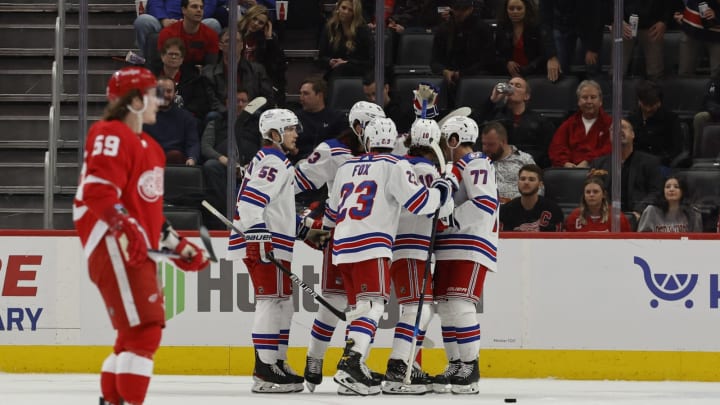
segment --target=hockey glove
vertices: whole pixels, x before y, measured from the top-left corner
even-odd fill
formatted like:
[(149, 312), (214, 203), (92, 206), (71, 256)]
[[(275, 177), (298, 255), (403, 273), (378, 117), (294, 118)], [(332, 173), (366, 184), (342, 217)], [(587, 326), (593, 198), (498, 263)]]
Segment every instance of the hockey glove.
[(130, 267), (138, 267), (146, 260), (148, 245), (144, 234), (140, 226), (134, 218), (130, 217), (125, 208), (121, 204), (117, 204), (105, 212), (103, 216), (104, 221), (108, 224), (110, 233), (114, 236), (117, 241), (124, 258)]
[(452, 190), (452, 186), (451, 182), (447, 179), (443, 178), (437, 178), (432, 182), (431, 187), (437, 189), (440, 193), (440, 205), (442, 206), (447, 202), (451, 195)]
[(312, 248), (322, 250), (327, 242), (330, 238), (330, 232), (322, 229), (322, 218), (313, 219), (312, 217), (307, 216), (299, 219), (297, 230), (297, 238), (302, 240)]
[[(417, 90), (413, 90), (414, 98), (413, 106), (416, 117), (419, 118), (426, 118), (431, 119), (439, 115), (437, 104), (439, 89), (431, 83), (420, 82)], [(423, 102), (426, 102), (426, 108), (425, 117), (423, 117), (422, 111), (423, 109)]]
[(168, 222), (164, 222), (162, 230), (162, 237), (160, 242), (161, 246), (165, 247), (181, 256), (181, 258), (175, 258), (171, 259), (177, 267), (184, 271), (199, 271), (204, 269), (209, 265), (209, 261), (205, 256), (203, 250), (196, 245), (190, 242), (185, 238), (180, 236)]
[(246, 257), (250, 260), (256, 262), (268, 263), (272, 262), (266, 257), (273, 251), (272, 242), (272, 235), (267, 229), (261, 228), (257, 228), (255, 229), (251, 229), (245, 232), (246, 246)]

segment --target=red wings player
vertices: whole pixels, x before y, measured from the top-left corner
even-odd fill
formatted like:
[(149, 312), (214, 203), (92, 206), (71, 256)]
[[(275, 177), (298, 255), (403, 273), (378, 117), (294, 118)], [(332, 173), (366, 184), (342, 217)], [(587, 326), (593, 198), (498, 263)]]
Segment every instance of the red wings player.
[(117, 335), (113, 351), (103, 363), (101, 376), (102, 404), (142, 404), (152, 375), (154, 354), (159, 346), (165, 319), (163, 294), (157, 280), (155, 263), (148, 255), (148, 249), (158, 249), (159, 244), (182, 256), (173, 260), (178, 267), (187, 271), (198, 271), (209, 265), (202, 250), (177, 234), (165, 220), (162, 209), (165, 159), (163, 149), (146, 133), (142, 132), (142, 124), (154, 124), (158, 105), (156, 77), (148, 70), (138, 67), (128, 67), (115, 72), (110, 79), (107, 88), (108, 105), (102, 119), (91, 127), (86, 140), (83, 166), (73, 208), (73, 217), (88, 263), (90, 278), (100, 292)]

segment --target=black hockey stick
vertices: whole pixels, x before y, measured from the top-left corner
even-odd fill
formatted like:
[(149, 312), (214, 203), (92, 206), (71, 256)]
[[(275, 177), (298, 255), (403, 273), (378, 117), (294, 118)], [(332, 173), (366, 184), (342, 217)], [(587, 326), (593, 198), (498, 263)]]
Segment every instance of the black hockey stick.
[(208, 255), (208, 259), (215, 264), (217, 262), (217, 258), (215, 254), (214, 250), (212, 246), (212, 241), (208, 230), (205, 226), (201, 226), (199, 229), (200, 238)]
[[(345, 313), (332, 305), (288, 269), (284, 267), (280, 261), (270, 254), (266, 254), (266, 258), (276, 265), (279, 270), (287, 275), (291, 280), (308, 294), (318, 301), (317, 302), (325, 307), (329, 310), (341, 320), (346, 321)], [(243, 236), (243, 232), (238, 229), (234, 224), (207, 201), (203, 200), (201, 204), (212, 214), (215, 216), (228, 227), (232, 229), (237, 233)]]

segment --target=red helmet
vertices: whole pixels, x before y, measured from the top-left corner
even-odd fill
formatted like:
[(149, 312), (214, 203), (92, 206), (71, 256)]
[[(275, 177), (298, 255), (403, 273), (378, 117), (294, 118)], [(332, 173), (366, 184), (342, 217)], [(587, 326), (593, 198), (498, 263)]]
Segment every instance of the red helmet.
[(123, 68), (115, 72), (111, 77), (108, 83), (106, 91), (107, 98), (111, 102), (116, 100), (126, 95), (130, 90), (137, 89), (142, 95), (148, 89), (157, 87), (157, 80), (154, 74), (146, 68), (133, 66)]

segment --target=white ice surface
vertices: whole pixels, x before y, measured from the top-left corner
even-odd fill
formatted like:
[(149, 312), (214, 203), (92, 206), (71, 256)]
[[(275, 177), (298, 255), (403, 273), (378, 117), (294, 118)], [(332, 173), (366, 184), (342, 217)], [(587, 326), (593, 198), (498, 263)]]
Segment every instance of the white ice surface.
[[(479, 395), (460, 396), (448, 394), (430, 394), (422, 396), (396, 396), (382, 395), (371, 397), (346, 397), (336, 395), (337, 385), (327, 376), (314, 393), (305, 392), (294, 394), (251, 394), (250, 389), (252, 382), (250, 377), (206, 376), (178, 376), (160, 375), (153, 377), (145, 405), (188, 405), (192, 404), (213, 405), (240, 405), (260, 403), (264, 405), (294, 405), (377, 404), (382, 402), (400, 405), (445, 404), (504, 404), (504, 398), (516, 398), (519, 405), (543, 404), (564, 405), (610, 404), (615, 405), (671, 405), (720, 404), (720, 383), (672, 382), (584, 381), (565, 381), (549, 379), (481, 379)], [(62, 405), (97, 404), (99, 395), (99, 379), (98, 375), (78, 374), (0, 374), (0, 405), (31, 405), (41, 404)]]

